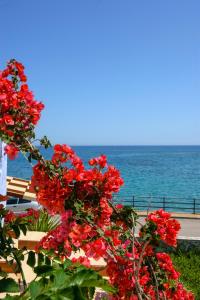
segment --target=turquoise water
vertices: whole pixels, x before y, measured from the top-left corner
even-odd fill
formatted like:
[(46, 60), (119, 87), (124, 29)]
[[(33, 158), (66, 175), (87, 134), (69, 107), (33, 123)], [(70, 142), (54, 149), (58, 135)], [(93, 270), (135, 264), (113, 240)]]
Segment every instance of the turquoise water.
[[(78, 146), (73, 147), (79, 156), (86, 162), (92, 157), (98, 156), (101, 154), (107, 154), (109, 164), (116, 166), (120, 171), (125, 183), (118, 197), (123, 200), (134, 195), (170, 196), (173, 197), (193, 197), (200, 198), (200, 146)], [(14, 161), (9, 161), (8, 168), (8, 175), (28, 179), (31, 177), (31, 168), (26, 160), (21, 155)], [(51, 149), (44, 153), (47, 158), (51, 156)]]

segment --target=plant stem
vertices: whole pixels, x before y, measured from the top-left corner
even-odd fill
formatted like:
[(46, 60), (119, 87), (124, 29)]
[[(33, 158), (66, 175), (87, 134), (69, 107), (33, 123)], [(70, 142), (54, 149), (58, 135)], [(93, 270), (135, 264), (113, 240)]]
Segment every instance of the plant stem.
[(22, 277), (23, 287), (23, 292), (27, 287), (27, 285), (24, 273), (22, 268), (21, 263), (14, 251), (13, 250), (13, 255), (16, 262), (20, 271)]

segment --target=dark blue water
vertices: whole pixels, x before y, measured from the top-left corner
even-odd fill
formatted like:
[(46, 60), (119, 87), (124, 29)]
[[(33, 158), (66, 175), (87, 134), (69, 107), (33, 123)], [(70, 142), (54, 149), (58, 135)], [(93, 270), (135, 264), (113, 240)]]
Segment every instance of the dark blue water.
[[(103, 154), (107, 155), (109, 164), (116, 166), (120, 171), (125, 183), (119, 195), (121, 199), (134, 195), (170, 196), (175, 197), (195, 197), (200, 198), (200, 146), (78, 146), (73, 147), (79, 156), (86, 162), (91, 158)], [(31, 177), (31, 168), (28, 162), (21, 155), (14, 161), (9, 161), (8, 168), (8, 175), (28, 179)], [(49, 150), (44, 154), (48, 159), (51, 155), (51, 151)]]

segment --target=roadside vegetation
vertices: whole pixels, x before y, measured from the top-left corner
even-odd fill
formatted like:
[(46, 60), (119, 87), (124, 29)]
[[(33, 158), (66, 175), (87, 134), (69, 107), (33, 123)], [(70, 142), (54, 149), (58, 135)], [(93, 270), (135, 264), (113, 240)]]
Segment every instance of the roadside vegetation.
[(176, 268), (181, 274), (181, 275), (180, 279), (186, 288), (190, 290), (195, 294), (195, 298), (196, 300), (200, 300), (200, 250), (196, 250), (184, 251), (178, 250), (178, 251), (172, 254), (171, 256)]

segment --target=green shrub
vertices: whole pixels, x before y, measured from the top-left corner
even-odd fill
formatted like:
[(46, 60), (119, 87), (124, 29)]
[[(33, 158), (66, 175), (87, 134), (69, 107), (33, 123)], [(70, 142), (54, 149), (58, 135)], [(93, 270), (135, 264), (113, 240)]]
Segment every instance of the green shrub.
[(172, 258), (177, 270), (181, 273), (181, 277), (180, 278), (184, 285), (187, 289), (192, 291), (195, 295), (195, 300), (200, 300), (200, 251), (197, 251), (191, 250), (188, 252), (184, 252), (180, 250), (176, 252), (171, 254)]

